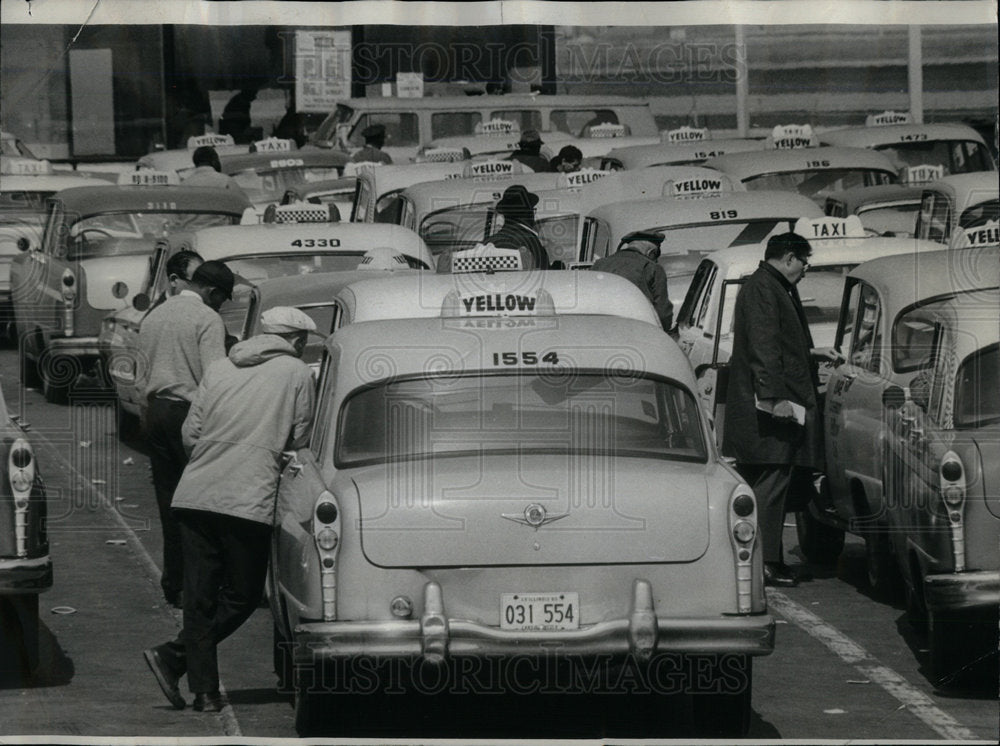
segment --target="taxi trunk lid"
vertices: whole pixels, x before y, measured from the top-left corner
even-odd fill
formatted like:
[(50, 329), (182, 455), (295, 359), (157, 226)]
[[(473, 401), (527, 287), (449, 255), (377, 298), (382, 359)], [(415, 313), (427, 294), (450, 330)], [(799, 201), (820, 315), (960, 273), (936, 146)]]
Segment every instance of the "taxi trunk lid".
[(589, 455), (533, 455), (524, 454), (459, 456), (426, 460), (401, 461), (364, 468), (352, 474), (359, 502), (361, 543), (367, 560), (381, 567), (445, 567), (693, 562), (707, 551), (709, 540), (708, 489), (703, 465), (650, 458), (600, 457)]

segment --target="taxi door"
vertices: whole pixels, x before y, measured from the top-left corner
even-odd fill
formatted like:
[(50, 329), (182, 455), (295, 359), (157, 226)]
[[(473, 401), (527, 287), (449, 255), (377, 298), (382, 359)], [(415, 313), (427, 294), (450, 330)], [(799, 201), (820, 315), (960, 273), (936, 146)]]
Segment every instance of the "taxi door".
[[(832, 498), (839, 514), (846, 518), (872, 518), (868, 505), (881, 499), (882, 391), (887, 387), (888, 361), (882, 304), (875, 288), (849, 277), (835, 346), (846, 353), (846, 362), (833, 370), (827, 384), (824, 425), (827, 474)], [(855, 486), (861, 486), (868, 501), (853, 502)]]

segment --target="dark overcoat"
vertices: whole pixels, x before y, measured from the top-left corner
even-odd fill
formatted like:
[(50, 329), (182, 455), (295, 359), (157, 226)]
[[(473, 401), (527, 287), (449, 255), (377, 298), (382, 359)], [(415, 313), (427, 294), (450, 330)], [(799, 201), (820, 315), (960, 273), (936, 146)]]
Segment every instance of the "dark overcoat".
[[(796, 288), (766, 262), (761, 262), (758, 268), (744, 283), (737, 297), (734, 313), (733, 345), (726, 402), (723, 453), (736, 459), (737, 464), (789, 464), (823, 469), (822, 433), (817, 402), (818, 372), (811, 355), (813, 343)], [(784, 399), (804, 406), (806, 410), (805, 425), (779, 421), (757, 408), (756, 401), (766, 399)]]

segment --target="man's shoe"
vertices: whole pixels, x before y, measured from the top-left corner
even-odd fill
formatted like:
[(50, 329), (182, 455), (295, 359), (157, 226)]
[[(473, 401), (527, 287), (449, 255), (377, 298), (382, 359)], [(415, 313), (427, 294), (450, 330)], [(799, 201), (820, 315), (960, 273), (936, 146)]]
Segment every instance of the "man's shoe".
[(798, 580), (788, 567), (780, 563), (764, 563), (764, 580), (766, 586), (777, 587), (794, 587), (798, 585)]
[(179, 710), (185, 708), (186, 702), (179, 691), (178, 684), (179, 677), (166, 666), (155, 649), (148, 649), (143, 652), (143, 656), (164, 694), (173, 707)]
[(205, 693), (196, 693), (193, 704), (193, 710), (200, 712), (218, 712), (222, 710), (225, 705), (225, 703), (219, 691)]

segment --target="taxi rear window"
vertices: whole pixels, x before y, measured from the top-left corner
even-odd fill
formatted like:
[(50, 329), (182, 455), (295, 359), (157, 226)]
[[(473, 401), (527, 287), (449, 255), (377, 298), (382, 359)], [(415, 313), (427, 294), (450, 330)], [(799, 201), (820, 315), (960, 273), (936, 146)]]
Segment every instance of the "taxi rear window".
[(874, 148), (886, 155), (899, 167), (930, 165), (944, 166), (946, 174), (974, 172), (992, 169), (992, 165), (984, 147), (973, 141), (956, 141), (936, 140), (934, 141), (914, 141), (881, 146)]
[(792, 191), (811, 198), (822, 195), (824, 198), (830, 193), (861, 186), (872, 186), (896, 183), (897, 179), (896, 175), (883, 170), (870, 169), (832, 168), (820, 170), (807, 170), (762, 174), (750, 177), (743, 181), (748, 190), (763, 190)]
[(957, 429), (980, 427), (1000, 420), (1000, 348), (996, 343), (978, 351), (964, 360), (957, 373), (955, 387), (954, 424)]
[(113, 213), (88, 216), (77, 221), (70, 226), (67, 258), (73, 260), (97, 257), (151, 252), (154, 240), (175, 231), (187, 231), (210, 227), (234, 225), (239, 222), (241, 216), (204, 212), (165, 212), (145, 211)]
[(500, 110), (491, 112), (490, 118), (514, 122), (518, 127), (521, 132), (531, 129), (539, 130), (543, 129), (541, 112), (537, 110)]
[(476, 125), (481, 123), (482, 117), (480, 112), (441, 112), (431, 114), (431, 135), (432, 139), (457, 136), (466, 136), (474, 134)]
[[(551, 128), (563, 132), (579, 137), (586, 137), (590, 127), (605, 124), (620, 124), (617, 114), (610, 109), (568, 109), (553, 111), (550, 115)], [(628, 129), (625, 134), (629, 134)]]
[(520, 370), (494, 374), (439, 375), (393, 379), (357, 390), (345, 401), (338, 418), (335, 463), (340, 468), (407, 460), (491, 454), (554, 454), (593, 457), (625, 457), (707, 462), (707, 452), (697, 402), (688, 390), (670, 381), (620, 373), (581, 370), (570, 376)]
[(369, 126), (373, 124), (382, 124), (386, 129), (385, 145), (398, 147), (418, 145), (420, 141), (417, 115), (413, 113), (404, 113), (380, 112), (365, 114), (359, 117), (348, 138), (351, 145), (359, 148), (364, 146), (365, 142), (361, 133)]

